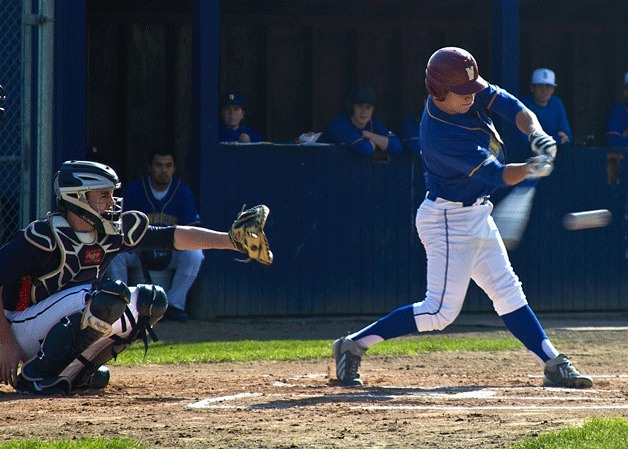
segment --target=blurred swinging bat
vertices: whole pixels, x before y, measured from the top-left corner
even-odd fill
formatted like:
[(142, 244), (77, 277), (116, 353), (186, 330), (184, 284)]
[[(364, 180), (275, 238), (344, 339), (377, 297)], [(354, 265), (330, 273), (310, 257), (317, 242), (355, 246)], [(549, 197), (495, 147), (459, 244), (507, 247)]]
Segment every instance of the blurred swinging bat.
[(495, 206), (492, 215), (504, 242), (506, 249), (511, 250), (516, 249), (519, 244), (527, 226), (536, 190), (537, 181), (535, 178), (531, 183), (526, 183), (515, 186), (512, 191)]

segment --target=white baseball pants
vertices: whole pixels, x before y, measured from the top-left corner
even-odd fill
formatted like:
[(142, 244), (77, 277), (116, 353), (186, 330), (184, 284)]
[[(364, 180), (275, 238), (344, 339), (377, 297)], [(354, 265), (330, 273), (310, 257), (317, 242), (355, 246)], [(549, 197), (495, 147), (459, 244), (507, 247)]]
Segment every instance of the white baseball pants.
[(442, 330), (454, 321), (461, 311), (470, 280), (474, 280), (478, 286), (484, 290), (493, 303), (494, 308), (499, 316), (512, 312), (526, 305), (527, 301), (518, 278), (512, 268), (500, 234), (490, 214), (493, 208), (492, 202), (481, 199), (471, 206), (463, 207), (461, 203), (451, 202), (438, 198), (434, 201), (425, 199), (416, 213), (416, 229), (425, 248), (427, 257), (427, 292), (424, 300), (413, 304), (416, 325), (419, 331)]

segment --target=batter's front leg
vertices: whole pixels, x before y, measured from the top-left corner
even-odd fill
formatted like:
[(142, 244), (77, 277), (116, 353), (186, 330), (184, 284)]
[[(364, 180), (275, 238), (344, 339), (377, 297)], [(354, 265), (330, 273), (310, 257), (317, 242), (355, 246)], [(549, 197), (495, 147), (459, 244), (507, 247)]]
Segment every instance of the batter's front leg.
[(417, 231), (426, 251), (427, 259), (427, 288), (425, 300), (412, 305), (418, 331), (422, 332), (444, 329), (455, 320), (461, 310), (471, 277), (471, 268), (475, 258), (477, 249), (473, 243), (473, 239), (466, 235), (468, 231), (463, 214), (456, 214), (449, 210), (442, 210), (434, 212), (442, 214), (442, 221), (434, 220), (429, 216), (417, 214)]

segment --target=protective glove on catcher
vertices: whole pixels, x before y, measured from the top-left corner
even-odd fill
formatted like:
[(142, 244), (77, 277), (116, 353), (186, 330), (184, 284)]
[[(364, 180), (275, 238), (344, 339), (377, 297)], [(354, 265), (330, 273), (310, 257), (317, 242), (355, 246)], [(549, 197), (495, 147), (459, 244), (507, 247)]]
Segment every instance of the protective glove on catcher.
[(545, 154), (542, 154), (528, 159), (525, 166), (526, 172), (526, 179), (535, 178), (539, 178), (548, 176), (553, 170), (553, 164), (552, 162), (553, 158)]
[(557, 152), (557, 143), (552, 137), (545, 133), (540, 131), (534, 131), (528, 137), (531, 144), (531, 148), (534, 153), (538, 155), (546, 155), (550, 157), (550, 162), (552, 162), (556, 156)]
[(272, 265), (273, 258), (273, 254), (270, 250), (266, 236), (263, 230), (270, 211), (268, 207), (264, 205), (259, 205), (249, 209), (245, 210), (246, 205), (243, 205), (242, 209), (237, 216), (229, 231), (229, 236), (232, 242), (238, 251), (245, 253), (249, 256), (249, 260), (239, 260), (243, 262), (249, 262), (253, 259), (265, 265)]

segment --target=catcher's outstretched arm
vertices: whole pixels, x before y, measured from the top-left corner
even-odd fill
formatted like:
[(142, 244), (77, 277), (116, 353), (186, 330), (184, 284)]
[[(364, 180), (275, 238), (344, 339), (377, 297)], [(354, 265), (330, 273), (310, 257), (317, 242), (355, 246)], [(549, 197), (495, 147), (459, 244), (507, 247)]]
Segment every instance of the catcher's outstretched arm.
[(263, 229), (270, 211), (266, 205), (259, 205), (249, 209), (242, 208), (228, 232), (221, 232), (194, 226), (176, 226), (174, 233), (174, 249), (179, 250), (212, 249), (233, 250), (245, 253), (252, 259), (266, 265), (271, 265), (274, 258)]
[(237, 250), (230, 238), (228, 232), (221, 232), (194, 226), (176, 226), (174, 234), (174, 249), (181, 250), (211, 249), (222, 250)]

